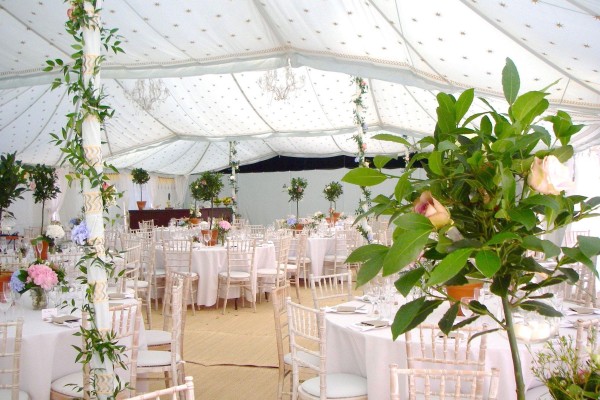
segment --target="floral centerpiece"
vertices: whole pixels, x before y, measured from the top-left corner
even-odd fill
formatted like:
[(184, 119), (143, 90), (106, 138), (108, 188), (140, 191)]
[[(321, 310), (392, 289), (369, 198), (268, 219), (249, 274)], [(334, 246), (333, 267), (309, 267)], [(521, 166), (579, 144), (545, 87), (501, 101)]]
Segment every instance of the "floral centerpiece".
[(599, 349), (595, 345), (595, 340), (592, 340), (591, 345), (588, 349), (588, 354), (578, 354), (574, 346), (573, 338), (569, 336), (561, 336), (556, 340), (545, 344), (543, 350), (536, 353), (532, 370), (537, 378), (541, 380), (548, 388), (553, 400), (575, 400), (598, 399), (600, 391), (600, 358)]
[(332, 218), (334, 213), (336, 209), (336, 202), (339, 197), (343, 194), (343, 188), (340, 183), (336, 181), (332, 181), (332, 182), (326, 185), (323, 191), (324, 196), (330, 203), (330, 215)]
[(296, 229), (298, 224), (298, 219), (293, 215), (289, 215), (286, 219), (285, 221), (286, 225), (289, 229)]
[(131, 171), (132, 180), (134, 184), (138, 184), (140, 188), (140, 201), (136, 203), (138, 204), (138, 209), (143, 210), (146, 204), (143, 200), (143, 190), (142, 186), (150, 180), (150, 176), (147, 171), (141, 168), (136, 168)]
[(222, 220), (217, 223), (218, 237), (219, 241), (224, 245), (227, 233), (229, 232), (231, 228), (231, 224), (227, 221), (226, 220)]
[(31, 240), (31, 242), (35, 249), (37, 258), (43, 260), (47, 259), (47, 251), (54, 253), (56, 246), (56, 242), (61, 239), (65, 238), (65, 232), (60, 222), (56, 221), (52, 221), (46, 228), (42, 234), (36, 238)]
[(10, 286), (12, 290), (21, 294), (31, 290), (32, 305), (35, 310), (41, 309), (47, 307), (47, 299), (45, 291), (49, 290), (60, 283), (63, 283), (65, 279), (65, 273), (63, 269), (58, 267), (51, 263), (50, 264), (42, 263), (36, 261), (26, 268), (14, 271), (10, 280)]
[(60, 223), (56, 221), (54, 221), (47, 226), (45, 231), (44, 238), (49, 241), (50, 248), (56, 246), (56, 241), (65, 238), (65, 232)]
[(320, 211), (316, 211), (318, 212), (315, 212), (312, 219), (314, 220), (316, 224), (318, 224), (325, 219), (325, 215)]
[(90, 233), (85, 221), (80, 221), (80, 223), (74, 226), (71, 231), (71, 238), (72, 242), (78, 245), (82, 246), (86, 245), (89, 238)]
[[(545, 90), (519, 94), (520, 80), (515, 64), (508, 58), (502, 73), (504, 93), (508, 106), (503, 113), (484, 101), (487, 111), (466, 115), (474, 100), (474, 89), (468, 89), (457, 97), (444, 93), (438, 93), (437, 123), (433, 134), (412, 145), (401, 137), (388, 134), (375, 135), (374, 139), (393, 141), (423, 151), (411, 159), (403, 175), (395, 176), (381, 171), (390, 157), (374, 157), (375, 169), (359, 167), (346, 174), (343, 181), (363, 186), (374, 186), (390, 178), (396, 181), (394, 195), (373, 198), (373, 206), (360, 217), (390, 215), (390, 222), (396, 225), (392, 245), (370, 244), (354, 250), (346, 261), (363, 263), (356, 278), (358, 285), (364, 284), (381, 272), (386, 276), (401, 273), (394, 286), (405, 296), (415, 287), (421, 288), (423, 294), (401, 306), (391, 327), (394, 338), (417, 326), (446, 301), (448, 306), (438, 326), (445, 333), (471, 323), (481, 316), (492, 318), (496, 323), (492, 330), (505, 330), (512, 356), (517, 400), (525, 399), (525, 389), (517, 340), (513, 327), (513, 312), (532, 311), (550, 317), (562, 316), (538, 290), (565, 282), (572, 283), (578, 280), (578, 274), (568, 265), (579, 261), (597, 273), (592, 259), (600, 252), (600, 238), (579, 236), (577, 245), (571, 248), (558, 246), (543, 236), (592, 215), (600, 203), (600, 199), (565, 194), (564, 163), (572, 157), (574, 149), (569, 145), (571, 137), (583, 128), (574, 124), (565, 111), (543, 116), (549, 106)], [(475, 315), (462, 321), (455, 320), (461, 303), (447, 295), (446, 286), (467, 284), (469, 278), (490, 282), (491, 293), (499, 299), (503, 311), (499, 315), (477, 300), (470, 301), (468, 307)], [(541, 265), (530, 255), (531, 251), (544, 253), (546, 259), (555, 261), (554, 265)], [(414, 179), (414, 169), (419, 166), (425, 169), (426, 179)], [(544, 122), (553, 131), (555, 140), (545, 127)]]
[(199, 207), (193, 206), (195, 207), (190, 207), (189, 214), (189, 218), (199, 218), (203, 215), (202, 214)]
[(101, 195), (104, 209), (106, 210), (110, 207), (116, 205), (117, 198), (119, 198), (122, 194), (117, 191), (115, 186), (110, 184), (107, 182), (103, 182), (101, 188)]
[(290, 185), (284, 184), (283, 188), (287, 190), (289, 197), (289, 202), (296, 201), (296, 215), (299, 215), (299, 201), (303, 198), (307, 184), (307, 180), (298, 176), (297, 178), (292, 178)]

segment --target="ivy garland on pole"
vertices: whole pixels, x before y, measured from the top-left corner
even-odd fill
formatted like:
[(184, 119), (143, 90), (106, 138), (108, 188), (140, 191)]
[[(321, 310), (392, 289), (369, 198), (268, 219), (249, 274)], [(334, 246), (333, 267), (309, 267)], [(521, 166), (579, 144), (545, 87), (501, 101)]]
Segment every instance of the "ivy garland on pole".
[[(365, 153), (367, 146), (363, 139), (368, 129), (365, 119), (361, 112), (366, 108), (362, 97), (368, 93), (368, 86), (366, 81), (360, 77), (352, 77), (352, 81), (356, 87), (356, 92), (353, 100), (354, 106), (353, 114), (354, 116), (354, 122), (358, 127), (358, 131), (353, 137), (358, 149), (357, 156), (355, 160), (358, 164), (358, 168), (369, 168), (370, 164), (366, 158)], [(361, 215), (367, 211), (371, 206), (371, 191), (365, 186), (360, 186), (361, 196), (359, 199), (359, 204), (356, 211), (356, 215)], [(370, 227), (366, 219), (362, 219), (361, 223), (356, 225), (356, 228), (366, 240), (370, 243), (373, 237)]]
[(236, 148), (237, 142), (232, 140), (229, 144), (229, 163), (231, 170), (229, 178), (229, 184), (232, 190), (232, 201), (231, 206), (234, 217), (238, 217), (238, 206), (237, 195), (239, 189), (237, 179), (237, 171), (239, 171), (239, 160), (237, 160), (237, 150)]
[(101, 200), (107, 195), (114, 196), (114, 188), (107, 183), (108, 178), (103, 172), (105, 167), (117, 172), (115, 168), (102, 162), (101, 130), (105, 120), (114, 114), (114, 110), (103, 102), (106, 96), (103, 92), (99, 79), (100, 66), (106, 57), (100, 54), (102, 47), (115, 53), (123, 52), (116, 29), (107, 29), (102, 26), (100, 19), (101, 0), (64, 0), (71, 4), (67, 12), (66, 31), (75, 39), (75, 52), (71, 55), (73, 62), (68, 64), (61, 59), (47, 60), (45, 71), (62, 73), (52, 84), (52, 89), (65, 86), (77, 109), (67, 115), (67, 122), (60, 134), (51, 134), (53, 143), (65, 154), (65, 161), (72, 165), (74, 172), (66, 177), (71, 184), (75, 179), (81, 182), (84, 198), (85, 220), (89, 233), (85, 247), (86, 253), (77, 264), (82, 274), (77, 278), (88, 287), (82, 310), (90, 315), (90, 328), (83, 328), (75, 335), (83, 336), (84, 345), (79, 350), (76, 361), (89, 365), (92, 377), (89, 396), (101, 399), (112, 399), (129, 384), (122, 384), (113, 371), (115, 365), (122, 364), (123, 346), (117, 345), (112, 334), (107, 292), (107, 279), (114, 273), (114, 265), (104, 247), (104, 228), (103, 211), (109, 206)]

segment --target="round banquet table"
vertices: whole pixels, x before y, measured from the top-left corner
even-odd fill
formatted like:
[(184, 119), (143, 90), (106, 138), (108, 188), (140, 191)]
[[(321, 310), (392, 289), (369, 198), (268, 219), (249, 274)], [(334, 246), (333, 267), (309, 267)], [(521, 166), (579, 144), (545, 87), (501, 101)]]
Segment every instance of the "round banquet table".
[[(79, 327), (72, 328), (64, 326), (58, 326), (42, 320), (40, 311), (34, 311), (25, 304), (30, 300), (25, 292), (21, 300), (24, 305), (21, 312), (24, 321), (21, 347), (20, 370), (20, 389), (27, 392), (32, 400), (49, 400), (52, 381), (61, 377), (81, 370), (82, 364), (74, 362), (77, 354), (73, 346), (82, 347), (82, 338), (73, 334), (79, 331)], [(139, 342), (141, 348), (146, 348), (146, 343), (143, 324), (141, 324)], [(110, 304), (134, 301), (131, 298), (122, 300), (110, 300)], [(70, 308), (61, 311), (61, 315), (67, 313)], [(3, 368), (5, 365), (0, 363)]]
[[(323, 267), (325, 255), (333, 254), (335, 243), (335, 237), (317, 236), (310, 236), (307, 241), (306, 255), (310, 260), (310, 273), (316, 276), (320, 276), (324, 274)], [(290, 250), (290, 255), (295, 255), (293, 250)]]
[[(368, 384), (368, 395), (370, 399), (389, 399), (389, 365), (394, 362), (402, 368), (407, 368), (404, 336), (402, 334), (396, 341), (392, 341), (392, 334), (389, 327), (362, 331), (353, 324), (372, 319), (363, 314), (346, 314), (326, 313), (327, 355), (327, 371), (331, 373), (338, 372), (353, 373), (367, 378)], [(508, 340), (498, 332), (488, 334), (487, 343), (486, 369), (499, 368), (499, 388), (498, 399), (504, 399), (508, 400), (516, 398), (516, 388), (513, 371), (512, 360)], [(526, 389), (541, 385), (531, 371), (531, 366), (533, 357), (525, 344), (519, 344), (519, 349)], [(438, 310), (426, 321), (430, 323), (436, 323), (445, 310)], [(577, 319), (598, 318), (598, 315), (590, 316), (567, 316), (566, 321), (573, 322)], [(575, 329), (569, 328), (561, 328), (559, 334), (575, 336)], [(542, 348), (542, 344), (529, 345), (533, 352)], [(354, 301), (346, 304), (357, 306), (365, 303)], [(565, 311), (569, 305), (565, 303)], [(401, 379), (400, 384), (405, 385)]]
[[(218, 273), (227, 271), (227, 252), (226, 248), (220, 245), (214, 246), (202, 246), (195, 243), (192, 255), (192, 263), (191, 270), (198, 274), (199, 278), (196, 304), (209, 307), (215, 305), (217, 301), (218, 279)], [(276, 264), (274, 244), (264, 244), (262, 245), (257, 245), (254, 260), (254, 275), (252, 281), (255, 286), (257, 283), (256, 268), (274, 268)], [(162, 248), (157, 246), (155, 256), (156, 267), (160, 269), (164, 269), (164, 261)], [(228, 298), (235, 298), (239, 297), (239, 288), (230, 288), (230, 292)]]

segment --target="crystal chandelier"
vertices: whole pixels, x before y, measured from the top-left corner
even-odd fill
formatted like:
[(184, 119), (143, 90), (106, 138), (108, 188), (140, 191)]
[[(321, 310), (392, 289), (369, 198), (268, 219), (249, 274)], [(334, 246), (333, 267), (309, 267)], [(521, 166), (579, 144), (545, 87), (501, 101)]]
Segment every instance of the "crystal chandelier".
[(145, 111), (151, 111), (157, 104), (165, 101), (169, 93), (161, 80), (139, 79), (141, 80), (137, 80), (132, 90), (125, 90), (127, 97), (138, 104)]
[(301, 89), (304, 85), (305, 77), (296, 75), (292, 69), (290, 60), (288, 57), (288, 65), (281, 71), (283, 69), (278, 69), (267, 71), (264, 75), (259, 78), (257, 82), (264, 94), (271, 94), (272, 98), (277, 101), (287, 100), (291, 92)]

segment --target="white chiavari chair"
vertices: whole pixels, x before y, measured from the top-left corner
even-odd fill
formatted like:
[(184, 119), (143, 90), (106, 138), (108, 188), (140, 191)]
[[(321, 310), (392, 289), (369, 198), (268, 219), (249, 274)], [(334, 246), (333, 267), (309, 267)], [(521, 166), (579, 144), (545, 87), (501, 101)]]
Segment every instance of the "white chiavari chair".
[(228, 239), (226, 243), (227, 253), (227, 270), (218, 274), (218, 288), (217, 290), (218, 296), (216, 308), (218, 309), (218, 299), (223, 298), (224, 300), (222, 313), (224, 314), (226, 309), (230, 288), (239, 288), (240, 295), (245, 302), (247, 292), (252, 303), (253, 311), (256, 312), (256, 286), (252, 279), (255, 274), (254, 256), (255, 254), (255, 239)]
[[(165, 387), (176, 386), (183, 382), (184, 372), (184, 362), (181, 351), (182, 320), (183, 302), (183, 280), (174, 277), (171, 290), (171, 297), (172, 321), (170, 351), (158, 350), (143, 350), (138, 353), (137, 366), (137, 371), (140, 375), (137, 380), (159, 380), (164, 379)], [(151, 375), (160, 374), (158, 378)]]
[(196, 287), (199, 280), (198, 274), (192, 271), (192, 239), (170, 239), (168, 240), (163, 240), (163, 263), (166, 273), (170, 271), (175, 271), (187, 274), (189, 275), (192, 282), (189, 292), (184, 294), (184, 303), (191, 302), (193, 315), (195, 315), (196, 301)]
[(0, 398), (4, 399), (19, 400), (26, 400), (30, 398), (27, 393), (19, 389), (20, 373), (20, 362), (22, 338), (22, 328), (23, 320), (18, 320), (15, 322), (6, 322), (0, 323), (0, 357), (6, 366), (0, 370), (0, 376), (3, 379), (0, 384)]
[(590, 231), (588, 230), (569, 230), (571, 231), (567, 232), (565, 236), (563, 241), (565, 246), (570, 247), (575, 246), (578, 242), (578, 237), (581, 236), (590, 236)]
[[(171, 331), (174, 325), (173, 320), (172, 289), (177, 278), (183, 282), (183, 293), (187, 293), (190, 289), (192, 283), (189, 275), (174, 271), (170, 271), (166, 278), (165, 291), (163, 298), (164, 309), (163, 314), (163, 326), (162, 330), (149, 329), (145, 331), (146, 341), (149, 350), (154, 350), (163, 349), (171, 345), (172, 338)], [(184, 355), (183, 346), (187, 313), (187, 305), (182, 301), (181, 320), (181, 327), (180, 344), (181, 354)]]
[(287, 280), (287, 274), (288, 258), (292, 237), (289, 235), (284, 235), (275, 240), (276, 264), (274, 268), (262, 266), (258, 268), (256, 272), (258, 284), (258, 291), (260, 297), (263, 292), (271, 291), (276, 288), (285, 285)]
[[(579, 276), (578, 281), (572, 285), (566, 282), (562, 283), (561, 284), (564, 290), (563, 295), (563, 300), (569, 302), (575, 303), (587, 307), (596, 307), (597, 305), (596, 278), (593, 271), (587, 266), (581, 263), (571, 264), (566, 267), (572, 268)], [(594, 266), (596, 263), (596, 257), (592, 258)]]
[(351, 301), (353, 297), (352, 292), (352, 276), (351, 271), (343, 273), (319, 276), (310, 275), (310, 283), (311, 293), (313, 300), (313, 304), (316, 309), (319, 309), (325, 305), (329, 304), (332, 300), (341, 301)]
[[(424, 369), (400, 369), (396, 364), (391, 364), (390, 369), (390, 400), (437, 400), (441, 399), (452, 400), (497, 400), (499, 380), (498, 375), (499, 371), (495, 368), (490, 371), (472, 370)], [(403, 376), (407, 377), (408, 399), (402, 390), (398, 380)], [(480, 389), (486, 385), (489, 387), (487, 393)]]
[(346, 260), (349, 254), (348, 243), (351, 240), (353, 232), (350, 230), (336, 230), (334, 237), (334, 246), (333, 253), (325, 256), (323, 264), (323, 272), (330, 271), (333, 275), (347, 269)]
[(127, 400), (159, 400), (163, 399), (178, 400), (194, 400), (194, 390), (193, 377), (187, 376), (184, 384), (167, 388), (143, 394), (133, 397), (126, 399)]
[(302, 278), (306, 289), (308, 286), (307, 268), (311, 265), (311, 259), (307, 256), (308, 234), (302, 233), (293, 240), (290, 247), (290, 254), (288, 257), (288, 271), (290, 274), (290, 283), (296, 287), (297, 297), (299, 300), (299, 292), (298, 288), (300, 283), (298, 279)]
[[(274, 290), (271, 294), (275, 326), (276, 338), (278, 353), (278, 386), (277, 399), (281, 400), (284, 395), (291, 396), (291, 381), (289, 391), (285, 391), (285, 382), (286, 378), (291, 377), (292, 367), (291, 353), (289, 339), (289, 334), (287, 317), (286, 300), (289, 296), (290, 285), (285, 285)], [(300, 353), (299, 356), (305, 358), (307, 362), (317, 365), (320, 362), (316, 356), (306, 353)]]
[[(114, 340), (124, 347), (124, 352), (121, 356), (121, 363), (115, 363), (115, 373), (119, 375), (122, 384), (128, 383), (128, 388), (120, 394), (129, 397), (134, 395), (137, 379), (137, 365), (139, 341), (139, 334), (142, 322), (141, 311), (141, 306), (139, 302), (132, 302), (123, 304), (114, 305), (109, 308), (111, 319), (111, 330)], [(83, 398), (88, 399), (93, 397), (91, 393), (92, 387), (91, 382), (93, 378), (90, 373), (89, 364), (85, 364), (82, 371), (59, 378), (52, 382), (50, 400), (62, 400)], [(82, 323), (85, 328), (90, 329), (89, 314), (84, 313), (82, 317)]]
[[(367, 400), (367, 379), (361, 376), (345, 373), (326, 373), (326, 356), (327, 352), (325, 316), (324, 311), (307, 307), (294, 303), (288, 298), (286, 303), (288, 320), (289, 338), (291, 349), (292, 373), (292, 399), (323, 400), (331, 399), (344, 400)], [(312, 370), (319, 376), (305, 380), (300, 384), (299, 374), (301, 367)], [(318, 365), (313, 363), (313, 359), (319, 359)], [(316, 358), (306, 359), (306, 354)]]

